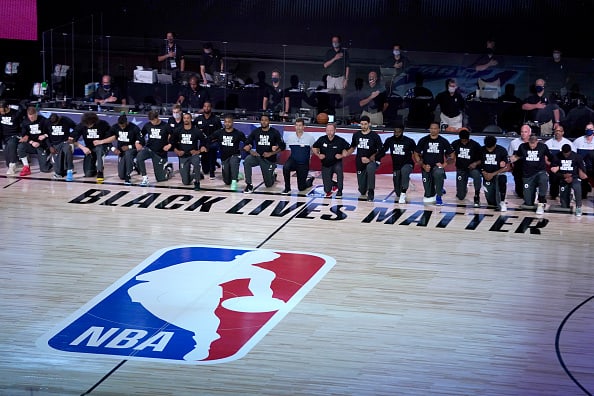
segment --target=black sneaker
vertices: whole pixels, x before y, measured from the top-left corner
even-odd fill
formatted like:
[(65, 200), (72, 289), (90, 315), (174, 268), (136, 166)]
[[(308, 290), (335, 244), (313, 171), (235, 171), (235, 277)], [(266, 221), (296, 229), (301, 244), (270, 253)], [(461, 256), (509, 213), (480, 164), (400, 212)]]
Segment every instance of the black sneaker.
[(132, 185), (131, 180), (129, 179), (125, 179), (124, 181), (124, 185), (128, 186)]
[(341, 199), (343, 195), (342, 190), (337, 190), (337, 194), (336, 192), (335, 198), (340, 199)]
[(200, 191), (200, 184), (199, 182), (195, 182), (194, 185), (194, 191)]
[(479, 195), (475, 195), (474, 198), (474, 207), (480, 207), (480, 197)]
[(371, 202), (374, 201), (374, 191), (373, 189), (369, 189), (367, 192), (367, 201)]
[(280, 193), (283, 195), (289, 195), (291, 191), (291, 189), (287, 188), (286, 188)]
[(250, 194), (253, 193), (254, 189), (252, 184), (247, 184), (244, 190), (245, 195), (246, 194)]
[(312, 187), (314, 179), (316, 179), (312, 176), (308, 176), (310, 177), (307, 177), (306, 182), (306, 186), (307, 188)]
[(98, 171), (97, 173), (96, 180), (97, 184), (102, 184), (104, 181), (104, 176), (102, 171)]
[(169, 163), (166, 166), (166, 179), (169, 180), (173, 175), (174, 171), (173, 164)]

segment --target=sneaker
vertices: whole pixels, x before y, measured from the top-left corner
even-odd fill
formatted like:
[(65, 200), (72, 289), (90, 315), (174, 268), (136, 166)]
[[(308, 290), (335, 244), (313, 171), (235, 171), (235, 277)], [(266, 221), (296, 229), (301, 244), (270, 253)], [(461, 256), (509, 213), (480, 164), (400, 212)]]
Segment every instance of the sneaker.
[(232, 191), (237, 191), (238, 185), (236, 180), (232, 180), (230, 187)]
[(125, 179), (124, 181), (124, 185), (129, 186), (133, 185), (132, 184), (130, 179)]
[(247, 184), (243, 192), (246, 194), (250, 194), (254, 192), (254, 189), (252, 184)]
[(16, 173), (16, 163), (10, 163), (8, 167), (8, 169), (6, 173), (8, 175), (15, 175)]
[(205, 175), (201, 172), (200, 176), (200, 180), (201, 180), (205, 179)]
[(290, 189), (286, 188), (280, 193), (283, 195), (289, 195), (291, 191)]
[(195, 182), (194, 185), (194, 191), (200, 191), (200, 184), (199, 182)]
[(367, 201), (367, 195), (360, 195), (358, 198), (359, 201)]
[(505, 202), (501, 201), (503, 202), (500, 202), (499, 209), (501, 212), (505, 212), (507, 211), (507, 207)]
[(338, 199), (341, 199), (343, 195), (342, 190), (337, 190), (335, 197)]
[(103, 172), (99, 171), (97, 173), (96, 180), (97, 184), (102, 184), (104, 181), (104, 177)]
[(73, 170), (67, 170), (66, 178), (65, 180), (69, 182), (73, 181)]
[(216, 176), (215, 178), (215, 174), (210, 174), (209, 179), (211, 180), (215, 180)]
[(313, 182), (315, 178), (312, 176), (308, 176), (306, 180), (306, 188), (312, 187), (313, 186)]
[(442, 195), (446, 195), (446, 189), (444, 188), (442, 188)]
[(433, 197), (423, 197), (423, 203), (429, 204), (437, 202), (436, 201), (436, 196), (431, 196)]
[(474, 198), (474, 207), (480, 207), (480, 197), (479, 195), (475, 195)]
[(140, 186), (145, 187), (149, 186), (149, 183), (148, 176), (143, 176), (143, 178), (141, 182), (140, 181)]
[(241, 172), (239, 172), (238, 175), (238, 180), (244, 180), (245, 177), (243, 173)]
[(401, 204), (405, 204), (406, 202), (406, 195), (405, 193), (401, 193), (399, 199), (398, 203)]
[(19, 172), (19, 176), (26, 176), (31, 175), (31, 173), (30, 166), (23, 166), (23, 167), (20, 173)]
[(173, 175), (174, 170), (173, 168), (173, 164), (169, 163), (167, 163), (165, 171), (166, 173), (166, 180), (169, 180)]
[(373, 189), (369, 189), (367, 193), (367, 201), (371, 202), (374, 201), (374, 191)]
[(540, 215), (544, 214), (544, 204), (542, 203), (538, 203), (537, 205), (536, 214)]
[(338, 190), (338, 186), (337, 185), (333, 185), (332, 187), (332, 191), (334, 192)]
[(327, 198), (331, 198), (333, 193), (332, 191), (328, 191), (330, 192), (326, 192), (324, 197)]
[(578, 217), (581, 217), (582, 215), (582, 208), (580, 207), (576, 207), (575, 211), (575, 215)]
[(60, 174), (54, 173), (52, 177), (54, 179), (55, 179), (59, 180), (63, 178)]
[(438, 195), (437, 197), (436, 195), (435, 204), (438, 206), (443, 206), (443, 204), (442, 197)]

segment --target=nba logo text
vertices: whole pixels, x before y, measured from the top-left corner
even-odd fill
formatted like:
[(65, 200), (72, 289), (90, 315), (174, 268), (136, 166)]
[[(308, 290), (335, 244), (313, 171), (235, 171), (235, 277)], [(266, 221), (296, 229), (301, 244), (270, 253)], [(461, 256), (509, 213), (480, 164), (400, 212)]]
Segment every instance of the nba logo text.
[(174, 363), (201, 364), (215, 364), (236, 360), (246, 355), (325, 275), (336, 263), (331, 257), (313, 253), (215, 246), (178, 246), (160, 250), (156, 252), (37, 341), (39, 347), (66, 352), (107, 356), (125, 359), (152, 360)]

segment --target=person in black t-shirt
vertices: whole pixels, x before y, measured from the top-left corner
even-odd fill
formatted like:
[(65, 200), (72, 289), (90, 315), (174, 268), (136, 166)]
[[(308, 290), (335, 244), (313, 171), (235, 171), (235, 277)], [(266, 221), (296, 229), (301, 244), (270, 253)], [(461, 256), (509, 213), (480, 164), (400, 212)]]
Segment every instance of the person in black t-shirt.
[(20, 107), (18, 110), (13, 109), (6, 100), (0, 100), (0, 137), (2, 138), (3, 148), (6, 164), (8, 168), (6, 175), (16, 175), (16, 165), (18, 160), (17, 149), (21, 133), (21, 122), (23, 121), (24, 113)]
[(137, 151), (135, 142), (142, 140), (141, 130), (136, 124), (128, 122), (127, 115), (123, 114), (119, 116), (117, 123), (112, 126), (112, 134), (117, 136), (117, 145), (111, 148), (114, 154), (118, 156), (118, 175), (121, 180), (124, 180), (124, 185), (131, 185), (131, 174), (134, 168), (134, 163), (137, 155)]
[(560, 182), (560, 199), (561, 207), (565, 208), (569, 208), (571, 191), (573, 188), (576, 205), (575, 213), (578, 217), (582, 215), (582, 180), (587, 178), (586, 170), (583, 158), (578, 154), (573, 152), (570, 144), (566, 144), (562, 146), (561, 151), (556, 154), (554, 165), (558, 166), (557, 174), (559, 174)]
[[(179, 159), (179, 168), (183, 185), (189, 185), (194, 179), (194, 191), (200, 191), (200, 156), (207, 151), (206, 145), (207, 138), (201, 130), (193, 126), (192, 121), (192, 116), (188, 113), (183, 113), (183, 127), (177, 130), (172, 134), (171, 143), (173, 150)], [(193, 177), (192, 175), (191, 168), (193, 168)]]
[(508, 156), (507, 150), (501, 146), (497, 144), (497, 138), (491, 135), (484, 138), (484, 145), (481, 150), (481, 163), (480, 165), (487, 204), (496, 207), (496, 210), (504, 212), (507, 211), (506, 199), (507, 179), (506, 173), (509, 169)]
[(165, 181), (169, 179), (173, 172), (173, 165), (167, 162), (168, 156), (167, 152), (171, 150), (170, 138), (172, 134), (173, 130), (167, 123), (160, 120), (158, 111), (152, 109), (148, 114), (148, 122), (143, 126), (141, 131), (142, 139), (134, 143), (138, 151), (137, 158), (137, 166), (143, 178), (139, 186), (149, 186), (149, 181), (146, 169), (145, 161), (150, 158), (153, 164), (154, 174), (157, 182)]
[[(217, 130), (222, 129), (222, 124), (220, 118), (212, 112), (212, 105), (210, 101), (205, 101), (201, 113), (194, 121), (194, 125), (203, 132), (208, 139)], [(218, 166), (217, 159), (218, 148), (217, 143), (209, 140), (207, 143), (207, 152), (203, 154), (201, 160), (203, 172), (209, 174), (211, 180), (215, 180), (215, 171)]]
[(222, 175), (224, 183), (231, 186), (231, 190), (236, 191), (239, 174), (239, 170), (241, 159), (240, 143), (245, 143), (247, 138), (244, 133), (233, 127), (233, 117), (227, 114), (223, 119), (224, 127), (216, 131), (210, 136), (210, 140), (218, 144), (222, 165)]
[(462, 128), (459, 132), (459, 138), (451, 143), (455, 155), (456, 173), (456, 197), (460, 200), (464, 200), (467, 194), (468, 186), (468, 179), (472, 178), (475, 191), (474, 198), (474, 207), (480, 207), (481, 174), (478, 167), (481, 161), (480, 156), (481, 146), (475, 141), (470, 138), (470, 133), (467, 128)]
[(276, 115), (286, 116), (289, 111), (289, 98), (286, 94), (286, 90), (281, 87), (281, 76), (279, 70), (274, 70), (271, 74), (271, 80), (272, 84), (266, 88), (262, 103), (262, 110), (271, 112)]
[(398, 204), (406, 204), (406, 195), (410, 182), (410, 175), (413, 171), (414, 165), (413, 155), (416, 148), (416, 144), (414, 140), (404, 135), (404, 129), (402, 125), (397, 125), (394, 129), (394, 135), (385, 140), (382, 150), (384, 153), (389, 151), (392, 159), (393, 175), (393, 181), (395, 196), (399, 198)]
[(95, 112), (86, 112), (81, 116), (81, 120), (75, 129), (72, 135), (72, 140), (75, 146), (81, 149), (85, 155), (83, 162), (83, 166), (85, 177), (92, 177), (96, 175), (97, 183), (101, 184), (104, 180), (103, 170), (104, 166), (104, 159), (108, 152), (112, 142), (117, 138), (112, 134), (111, 127), (105, 120), (100, 120), (98, 116)]
[(60, 179), (66, 175), (66, 181), (73, 181), (73, 147), (69, 141), (71, 134), (76, 127), (76, 123), (71, 118), (64, 116), (60, 116), (55, 113), (51, 113), (49, 120), (50, 124), (49, 129), (48, 147), (52, 156), (54, 165), (54, 178)]
[(95, 93), (94, 102), (99, 105), (108, 104), (125, 104), (126, 100), (122, 96), (118, 87), (113, 84), (112, 77), (109, 75), (103, 75), (101, 84)]
[(449, 131), (456, 132), (463, 127), (463, 113), (465, 109), (465, 99), (458, 91), (458, 87), (455, 79), (450, 78), (445, 81), (446, 90), (439, 93), (436, 97), (435, 102), (440, 108), (440, 117), (441, 123), (448, 126), (447, 130)]
[[(205, 102), (209, 100), (209, 96), (208, 91), (204, 89), (200, 86), (198, 76), (191, 76), (188, 81), (188, 86), (185, 86), (179, 93), (176, 103), (180, 105), (184, 108), (189, 112), (196, 112), (201, 113)], [(182, 121), (180, 117), (180, 122)]]
[(214, 49), (212, 43), (208, 42), (203, 44), (203, 52), (200, 59), (200, 75), (201, 75), (203, 84), (207, 84), (214, 81), (214, 74), (218, 72), (224, 72), (224, 61), (220, 55), (218, 50)]
[(559, 106), (548, 98), (545, 94), (545, 81), (542, 79), (537, 79), (534, 86), (535, 93), (525, 99), (521, 109), (525, 111), (526, 122), (527, 121), (537, 122), (540, 128), (540, 136), (551, 136), (553, 131), (558, 125), (560, 122), (560, 113)]
[(180, 73), (185, 71), (185, 54), (182, 46), (178, 44), (173, 32), (167, 32), (166, 35), (165, 43), (159, 51), (159, 55), (157, 57), (158, 62), (162, 62), (162, 71), (165, 73), (172, 74), (173, 79), (177, 80)]
[(50, 136), (49, 120), (39, 113), (35, 107), (29, 106), (27, 109), (27, 118), (21, 123), (22, 132), (22, 136), (17, 147), (17, 153), (19, 158), (23, 164), (23, 168), (19, 175), (22, 176), (27, 176), (31, 174), (29, 163), (29, 155), (37, 153), (40, 171), (46, 173), (52, 171), (52, 165), (50, 161), (50, 157), (46, 139)]
[(340, 36), (336, 35), (332, 37), (332, 48), (328, 49), (324, 57), (323, 67), (328, 75), (326, 87), (331, 90), (334, 89), (341, 91), (346, 89), (348, 83), (350, 68), (350, 61), (348, 52), (342, 47)]
[(328, 123), (326, 126), (326, 134), (318, 138), (312, 147), (314, 154), (321, 160), (323, 185), (326, 198), (331, 198), (334, 186), (333, 177), (335, 174), (337, 178), (336, 187), (337, 187), (336, 198), (342, 198), (344, 177), (342, 159), (348, 155), (347, 151), (351, 145), (343, 138), (336, 135), (336, 127), (334, 123)]

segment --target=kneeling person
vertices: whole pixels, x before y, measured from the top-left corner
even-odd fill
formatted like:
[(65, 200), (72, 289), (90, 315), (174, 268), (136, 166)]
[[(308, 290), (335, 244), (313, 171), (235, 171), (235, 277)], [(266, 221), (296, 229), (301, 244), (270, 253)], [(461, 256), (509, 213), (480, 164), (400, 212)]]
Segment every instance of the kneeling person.
[(485, 189), (485, 195), (488, 205), (495, 206), (497, 211), (507, 211), (506, 200), (507, 177), (506, 173), (509, 169), (508, 156), (507, 150), (503, 147), (497, 144), (497, 140), (495, 136), (486, 136), (484, 140), (484, 145), (481, 150), (481, 164), (480, 164), (483, 181), (482, 183)]
[[(200, 179), (201, 153), (206, 153), (207, 137), (202, 131), (192, 125), (192, 116), (188, 113), (184, 113), (182, 119), (184, 124), (182, 128), (175, 131), (171, 139), (174, 153), (179, 157), (179, 167), (183, 185), (190, 185), (194, 179), (194, 190), (200, 190)], [(192, 176), (191, 168), (193, 168), (193, 178)]]

